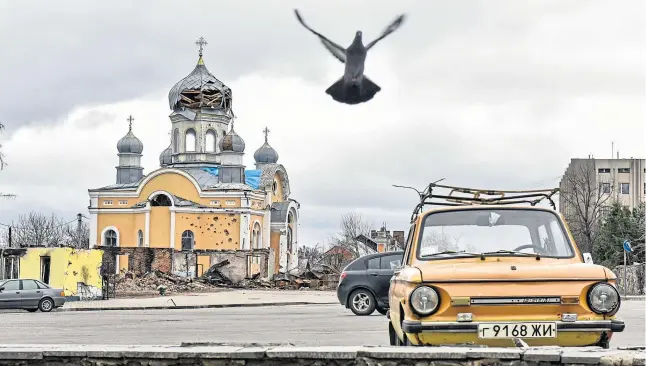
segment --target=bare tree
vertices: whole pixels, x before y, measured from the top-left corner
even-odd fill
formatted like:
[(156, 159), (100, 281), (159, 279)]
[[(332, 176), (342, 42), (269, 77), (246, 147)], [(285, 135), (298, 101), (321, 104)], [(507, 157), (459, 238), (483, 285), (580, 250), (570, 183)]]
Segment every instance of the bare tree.
[(318, 242), (315, 246), (300, 246), (298, 249), (298, 255), (299, 261), (303, 260), (307, 260), (308, 263), (313, 264), (317, 263), (321, 258), (324, 252), (322, 248)]
[[(0, 170), (3, 170), (4, 168), (7, 164), (2, 149), (2, 144), (0, 144)], [(10, 199), (11, 198), (15, 198), (15, 194), (4, 193), (0, 192), (0, 198)], [(1, 122), (0, 125), (0, 135), (4, 130), (4, 126)]]
[(12, 223), (12, 239), (11, 241), (12, 247), (59, 247), (65, 244), (64, 222), (55, 215), (48, 217), (40, 213), (32, 212), (27, 215), (20, 215), (16, 224)]
[(596, 172), (594, 160), (582, 160), (576, 162), (571, 171), (568, 169), (561, 183), (560, 199), (561, 203), (561, 209), (576, 241), (583, 251), (591, 253), (600, 231), (604, 209), (613, 195), (615, 188), (612, 180), (601, 179)]
[[(458, 249), (458, 244), (453, 242), (458, 240), (450, 236), (443, 232), (440, 233), (430, 230), (424, 234), (421, 245), (422, 251), (432, 253), (437, 252), (450, 251), (448, 250), (457, 251)], [(433, 248), (434, 250), (430, 249)]]
[(362, 234), (369, 237), (369, 233), (373, 226), (373, 223), (367, 221), (358, 213), (353, 212), (342, 215), (340, 225), (341, 231), (332, 237), (332, 246), (342, 247), (349, 252), (353, 260), (363, 255), (368, 254), (364, 245), (356, 239)]
[(63, 227), (63, 245), (66, 246), (81, 249), (89, 249), (89, 239), (90, 233), (89, 226), (84, 222), (81, 223), (80, 232), (77, 223), (70, 224)]

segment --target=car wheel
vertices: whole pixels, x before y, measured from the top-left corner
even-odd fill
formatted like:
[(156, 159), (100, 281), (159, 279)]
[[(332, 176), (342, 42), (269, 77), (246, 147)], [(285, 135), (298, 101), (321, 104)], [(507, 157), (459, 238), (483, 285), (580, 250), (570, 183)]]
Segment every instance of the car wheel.
[(376, 307), (375, 299), (373, 295), (368, 291), (364, 289), (360, 289), (353, 292), (350, 297), (350, 308), (352, 312), (356, 315), (362, 316), (371, 315), (374, 311)]
[(384, 309), (380, 307), (376, 307), (377, 312), (378, 312), (382, 315), (386, 315), (387, 313), (387, 309)]
[(29, 312), (35, 312), (39, 309), (25, 309)]
[(54, 303), (52, 299), (48, 298), (45, 298), (41, 300), (39, 304), (39, 310), (42, 312), (50, 312), (54, 307)]

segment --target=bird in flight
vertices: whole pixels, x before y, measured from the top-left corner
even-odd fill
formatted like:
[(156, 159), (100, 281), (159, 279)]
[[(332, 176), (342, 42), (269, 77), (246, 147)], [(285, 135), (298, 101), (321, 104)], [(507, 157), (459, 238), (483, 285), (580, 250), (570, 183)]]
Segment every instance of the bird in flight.
[(317, 36), (318, 36), (324, 47), (336, 58), (346, 65), (343, 77), (329, 87), (326, 91), (334, 100), (338, 102), (352, 105), (366, 102), (372, 99), (381, 88), (364, 75), (364, 68), (367, 52), (377, 43), (398, 29), (404, 21), (405, 15), (398, 15), (393, 22), (385, 28), (379, 36), (374, 40), (366, 45), (363, 44), (361, 31), (357, 31), (354, 39), (352, 43), (347, 49), (340, 46), (306, 25), (298, 10), (296, 8), (294, 11), (298, 20), (304, 27)]

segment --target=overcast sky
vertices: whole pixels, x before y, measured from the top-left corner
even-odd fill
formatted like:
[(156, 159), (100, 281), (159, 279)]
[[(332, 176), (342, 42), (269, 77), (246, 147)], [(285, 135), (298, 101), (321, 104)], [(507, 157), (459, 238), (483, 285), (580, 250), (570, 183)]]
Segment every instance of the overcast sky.
[[(159, 168), (158, 154), (169, 145), (168, 90), (192, 70), (197, 59), (196, 39), (203, 36), (208, 42), (203, 55), (208, 69), (233, 90), (236, 130), (247, 142), (246, 165), (253, 168), (253, 152), (262, 144), (264, 126), (271, 128), (270, 141), (288, 172), (294, 198), (301, 203), (301, 244), (319, 244), (338, 228), (340, 214), (356, 210), (377, 224), (387, 222), (389, 229), (406, 229), (417, 196), (413, 192), (390, 187), (393, 183), (421, 187), (440, 178), (454, 185), (515, 189), (556, 186), (571, 157), (610, 157), (612, 140), (623, 157), (644, 157), (644, 27), (646, 15), (644, 1), (565, 0), (515, 1), (374, 1), (187, 1), (56, 1), (55, 5), (45, 0), (30, 2), (0, 2), (0, 120), (7, 128), (0, 140), (9, 165), (0, 175), (0, 192), (18, 194), (15, 200), (0, 202), (0, 223), (6, 223), (31, 210), (59, 214), (71, 221), (79, 211), (87, 215), (88, 190), (115, 182), (116, 143), (127, 131), (127, 115), (135, 116), (133, 131), (144, 143), (144, 173)], [(353, 106), (337, 104), (323, 91), (343, 73), (343, 65), (333, 58), (313, 35), (299, 25), (292, 11), (297, 5), (308, 24), (341, 45), (349, 45), (356, 30), (362, 30), (368, 42), (401, 12), (409, 14), (404, 26), (373, 48), (367, 58), (366, 74), (383, 89), (370, 103)]]

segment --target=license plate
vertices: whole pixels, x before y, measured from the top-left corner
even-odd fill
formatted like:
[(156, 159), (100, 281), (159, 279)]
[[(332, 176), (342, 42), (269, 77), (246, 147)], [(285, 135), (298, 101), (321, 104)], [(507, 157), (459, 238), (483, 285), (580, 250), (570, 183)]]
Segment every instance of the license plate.
[(479, 338), (491, 339), (502, 338), (555, 338), (557, 335), (557, 326), (555, 322), (516, 322), (514, 323), (480, 323), (478, 326), (478, 334)]

